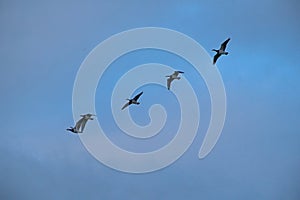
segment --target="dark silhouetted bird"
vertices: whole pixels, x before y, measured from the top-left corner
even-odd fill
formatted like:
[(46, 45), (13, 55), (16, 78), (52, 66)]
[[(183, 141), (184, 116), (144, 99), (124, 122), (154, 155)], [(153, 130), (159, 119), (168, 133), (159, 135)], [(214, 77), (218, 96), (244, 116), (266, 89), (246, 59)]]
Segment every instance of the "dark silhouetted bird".
[(217, 52), (214, 57), (213, 60), (213, 64), (215, 64), (218, 59), (221, 55), (228, 55), (228, 52), (225, 51), (228, 41), (229, 43), (230, 38), (227, 39), (227, 40), (222, 43), (220, 48), (219, 50), (213, 49), (211, 50)]
[(129, 101), (122, 107), (122, 110), (126, 108), (128, 106), (132, 104), (134, 104), (139, 105), (140, 103), (138, 101), (139, 97), (144, 93), (142, 92), (141, 92), (134, 97), (135, 98), (129, 99), (125, 99)]

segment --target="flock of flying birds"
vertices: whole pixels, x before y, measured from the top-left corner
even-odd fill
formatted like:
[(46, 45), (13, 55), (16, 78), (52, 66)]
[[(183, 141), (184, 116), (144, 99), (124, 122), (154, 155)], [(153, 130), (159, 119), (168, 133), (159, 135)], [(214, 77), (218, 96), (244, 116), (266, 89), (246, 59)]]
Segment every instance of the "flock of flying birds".
[[(83, 114), (85, 115), (81, 115), (80, 114), (81, 118), (76, 124), (74, 127), (67, 128), (66, 130), (75, 133), (82, 133), (88, 120), (92, 120), (95, 119), (91, 117), (95, 116), (97, 115), (91, 114)], [(219, 49), (213, 49), (211, 50), (216, 52), (213, 59), (213, 64), (215, 64), (220, 56), (224, 55), (228, 55), (228, 52), (225, 51), (228, 41), (229, 43), (230, 38), (227, 39), (227, 40), (222, 43)], [(168, 77), (167, 82), (167, 89), (170, 90), (171, 84), (173, 80), (180, 80), (179, 74), (183, 74), (185, 72), (181, 71), (175, 71), (173, 74), (165, 76)], [(125, 99), (129, 101), (120, 109), (123, 110), (127, 107), (132, 104), (138, 105), (141, 103), (137, 101), (143, 93), (144, 92), (141, 92), (134, 97), (135, 98), (129, 99)]]

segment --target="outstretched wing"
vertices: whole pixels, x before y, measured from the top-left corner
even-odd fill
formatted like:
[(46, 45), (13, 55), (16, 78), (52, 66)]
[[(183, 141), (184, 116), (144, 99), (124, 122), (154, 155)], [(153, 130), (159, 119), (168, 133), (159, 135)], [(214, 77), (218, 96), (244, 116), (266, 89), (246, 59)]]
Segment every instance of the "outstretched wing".
[(224, 51), (225, 51), (228, 41), (229, 43), (230, 38), (227, 39), (227, 40), (222, 43), (220, 49)]
[(167, 81), (167, 87), (169, 91), (170, 89), (171, 83), (173, 79), (172, 78), (168, 78)]
[(75, 127), (75, 128), (78, 132), (80, 128), (84, 120), (85, 120), (83, 116), (76, 124)]
[(222, 55), (218, 53), (214, 56), (213, 60), (213, 64), (215, 64), (217, 60), (217, 59)]
[[(82, 123), (81, 124), (81, 128), (80, 132), (82, 133), (88, 120), (89, 119), (83, 119)], [(79, 129), (78, 128), (78, 130), (79, 130)]]
[(141, 92), (133, 98), (136, 102), (139, 98), (143, 93), (144, 92)]
[(176, 77), (180, 74), (178, 73), (185, 73), (182, 71), (176, 71), (172, 74)]
[(120, 109), (122, 110), (126, 108), (126, 107), (130, 105), (130, 102), (128, 102)]

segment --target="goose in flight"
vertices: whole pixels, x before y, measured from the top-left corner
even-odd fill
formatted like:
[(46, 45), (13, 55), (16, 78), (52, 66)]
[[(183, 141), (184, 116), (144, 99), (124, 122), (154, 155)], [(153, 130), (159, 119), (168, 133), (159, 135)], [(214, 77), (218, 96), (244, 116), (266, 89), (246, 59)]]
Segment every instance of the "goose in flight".
[(227, 40), (222, 43), (220, 48), (219, 50), (213, 49), (211, 50), (217, 52), (214, 57), (213, 60), (213, 64), (215, 64), (218, 58), (222, 55), (226, 55), (229, 53), (225, 51), (228, 41), (229, 43), (230, 38), (227, 39)]
[(169, 77), (167, 80), (167, 86), (168, 90), (170, 90), (171, 82), (175, 79), (179, 80), (181, 78), (177, 76), (180, 74), (181, 72), (181, 74), (185, 72), (181, 71), (175, 71), (172, 75), (168, 75), (165, 77)]
[(125, 99), (129, 101), (122, 107), (122, 110), (126, 108), (128, 106), (132, 104), (134, 104), (139, 105), (140, 103), (138, 101), (139, 97), (144, 93), (142, 92), (141, 92), (134, 97), (135, 98), (129, 99)]
[(81, 118), (76, 124), (75, 127), (71, 127), (67, 129), (65, 129), (74, 133), (82, 133), (88, 120), (92, 120), (95, 119), (91, 117), (93, 116), (97, 116), (96, 115), (90, 114), (84, 114), (86, 115), (81, 115), (80, 114)]

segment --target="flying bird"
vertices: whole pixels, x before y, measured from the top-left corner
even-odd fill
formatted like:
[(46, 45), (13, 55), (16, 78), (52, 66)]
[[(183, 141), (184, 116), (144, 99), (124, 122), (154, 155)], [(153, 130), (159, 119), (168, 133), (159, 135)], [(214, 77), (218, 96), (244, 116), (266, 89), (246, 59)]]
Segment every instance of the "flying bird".
[(215, 64), (218, 59), (221, 55), (226, 55), (229, 53), (225, 51), (228, 41), (229, 43), (230, 38), (227, 39), (227, 40), (222, 43), (220, 48), (219, 50), (213, 49), (211, 50), (217, 52), (214, 57), (213, 60), (213, 64)]
[(81, 118), (76, 124), (75, 127), (71, 127), (67, 129), (65, 129), (74, 133), (82, 133), (88, 120), (92, 120), (95, 119), (91, 117), (93, 116), (97, 116), (96, 115), (90, 114), (84, 114), (86, 115), (81, 115), (80, 114)]
[(181, 74), (185, 72), (182, 71), (175, 71), (172, 75), (168, 75), (165, 77), (169, 77), (167, 80), (167, 86), (168, 90), (170, 90), (171, 82), (176, 79), (178, 80), (182, 77), (178, 77), (179, 74), (181, 73)]
[(142, 92), (141, 92), (134, 97), (135, 98), (129, 99), (125, 99), (129, 101), (122, 107), (122, 110), (126, 108), (128, 106), (132, 104), (140, 105), (139, 104), (141, 103), (139, 102), (138, 101), (139, 97), (144, 93)]

